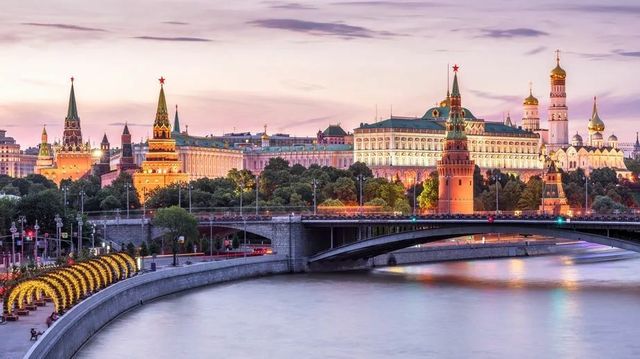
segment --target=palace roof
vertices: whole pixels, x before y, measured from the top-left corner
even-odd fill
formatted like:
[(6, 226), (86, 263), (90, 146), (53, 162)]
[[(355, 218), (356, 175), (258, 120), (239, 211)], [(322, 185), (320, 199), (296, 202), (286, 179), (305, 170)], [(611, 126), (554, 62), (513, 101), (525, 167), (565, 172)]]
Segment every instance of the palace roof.
[[(394, 128), (399, 129), (419, 129), (439, 131), (445, 132), (445, 120), (438, 119), (436, 120), (420, 118), (392, 117), (392, 118), (371, 124), (361, 124), (360, 129)], [(534, 133), (516, 127), (512, 127), (499, 122), (484, 122), (485, 129), (485, 133), (521, 135), (535, 136)]]
[(340, 125), (330, 125), (330, 126), (326, 128), (323, 132), (324, 137), (325, 136), (329, 136), (342, 137), (348, 135)]
[(318, 145), (306, 144), (304, 145), (282, 146), (252, 147), (248, 147), (243, 151), (250, 153), (270, 153), (293, 152), (306, 152), (329, 151), (353, 151), (353, 145), (347, 144), (328, 144)]

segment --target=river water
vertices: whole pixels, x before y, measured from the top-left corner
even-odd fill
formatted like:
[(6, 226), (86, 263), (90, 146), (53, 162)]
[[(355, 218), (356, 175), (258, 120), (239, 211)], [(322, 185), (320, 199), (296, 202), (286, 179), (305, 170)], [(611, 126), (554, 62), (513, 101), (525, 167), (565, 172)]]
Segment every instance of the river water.
[(357, 273), (284, 275), (230, 283), (194, 290), (163, 298), (124, 315), (99, 332), (77, 355), (81, 358), (390, 358), (640, 358), (640, 259), (578, 265), (563, 263), (561, 256), (541, 257), (451, 262), (389, 268)]

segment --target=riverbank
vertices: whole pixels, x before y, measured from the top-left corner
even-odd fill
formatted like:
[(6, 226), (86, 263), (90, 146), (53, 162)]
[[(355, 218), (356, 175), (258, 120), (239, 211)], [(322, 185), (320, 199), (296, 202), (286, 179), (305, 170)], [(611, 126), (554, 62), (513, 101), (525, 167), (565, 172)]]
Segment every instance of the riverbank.
[(187, 266), (146, 273), (115, 284), (97, 293), (72, 308), (49, 328), (39, 340), (25, 354), (25, 358), (71, 358), (87, 340), (104, 326), (121, 314), (147, 302), (163, 296), (193, 288), (234, 280), (289, 272), (290, 263), (284, 255), (268, 256), (238, 259), (215, 262), (204, 262)]

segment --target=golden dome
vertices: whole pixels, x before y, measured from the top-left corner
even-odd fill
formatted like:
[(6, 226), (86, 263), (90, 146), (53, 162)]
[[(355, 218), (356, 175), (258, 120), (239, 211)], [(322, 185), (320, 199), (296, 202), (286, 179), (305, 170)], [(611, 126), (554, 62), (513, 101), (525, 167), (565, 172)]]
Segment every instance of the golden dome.
[(596, 97), (594, 97), (594, 103), (593, 107), (592, 116), (588, 124), (588, 130), (593, 131), (599, 132), (603, 132), (605, 129), (605, 124), (600, 118), (598, 114), (597, 107)]
[(265, 133), (263, 133), (261, 137), (262, 140), (268, 140), (269, 138), (269, 136)]
[(450, 103), (450, 98), (448, 95), (446, 98), (439, 103), (439, 107), (449, 107)]
[(565, 79), (566, 77), (566, 71), (560, 67), (559, 62), (559, 50), (556, 50), (556, 61), (557, 65), (556, 66), (551, 72), (551, 77), (555, 79)]
[(530, 95), (526, 98), (524, 99), (523, 104), (526, 105), (536, 105), (536, 107), (539, 103), (538, 99), (532, 95), (531, 89), (530, 91)]

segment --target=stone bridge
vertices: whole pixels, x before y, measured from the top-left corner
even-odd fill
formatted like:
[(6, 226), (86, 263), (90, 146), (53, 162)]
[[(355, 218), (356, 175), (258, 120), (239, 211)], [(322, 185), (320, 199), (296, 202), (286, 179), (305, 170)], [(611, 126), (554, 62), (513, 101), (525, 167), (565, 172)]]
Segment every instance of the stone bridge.
[[(288, 255), (297, 271), (307, 269), (309, 264), (320, 265), (324, 263), (365, 260), (386, 253), (418, 244), (476, 234), (499, 234), (538, 235), (591, 242), (640, 252), (640, 217), (589, 217), (577, 219), (558, 219), (548, 216), (535, 216), (526, 218), (466, 216), (367, 216), (345, 217), (288, 215), (277, 217), (258, 216), (232, 217), (200, 217), (199, 222), (201, 232), (208, 235), (209, 231), (245, 231), (269, 240), (275, 253)], [(146, 240), (162, 235), (162, 231), (138, 220), (137, 224), (120, 224), (121, 229), (106, 225), (107, 234), (132, 239), (138, 232)]]

